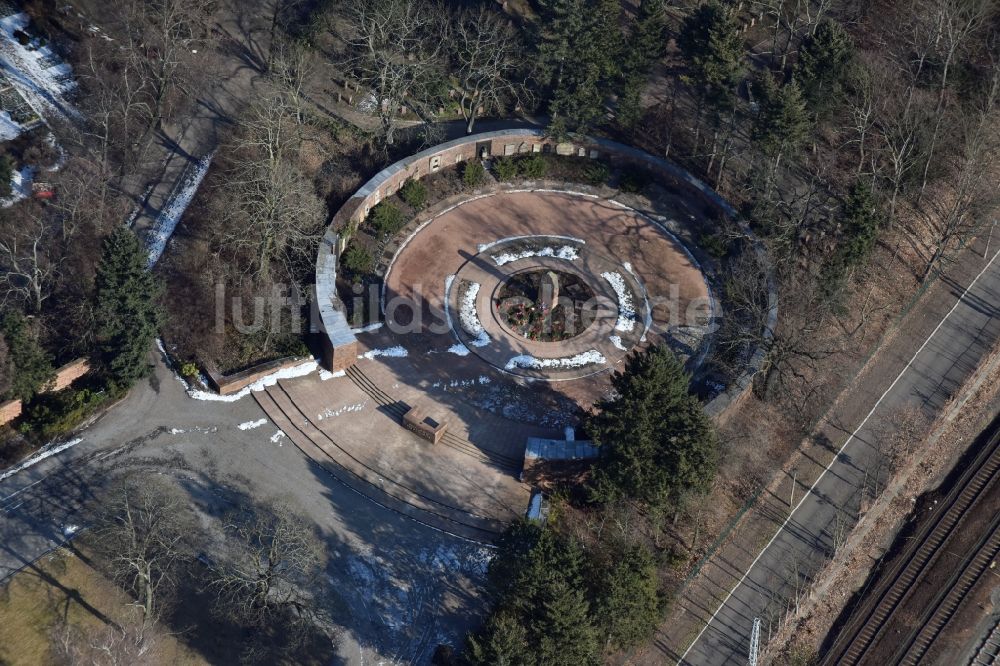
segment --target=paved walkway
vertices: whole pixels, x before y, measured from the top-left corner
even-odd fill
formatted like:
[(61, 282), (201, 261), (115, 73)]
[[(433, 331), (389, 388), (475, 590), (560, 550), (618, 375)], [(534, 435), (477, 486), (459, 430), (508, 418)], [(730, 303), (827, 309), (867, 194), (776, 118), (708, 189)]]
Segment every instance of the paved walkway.
[[(813, 446), (795, 472), (774, 495), (766, 494), (737, 530), (734, 538), (713, 557), (675, 605), (670, 621), (661, 628), (651, 649), (639, 657), (640, 663), (656, 664), (680, 662), (695, 665), (746, 664), (753, 618), (779, 619), (796, 590), (804, 587), (833, 550), (837, 525), (854, 519), (863, 485), (882, 460), (871, 438), (886, 417), (902, 409), (917, 408), (933, 419), (1000, 339), (1000, 261), (994, 253), (988, 263), (970, 250), (931, 290), (903, 322), (898, 332), (818, 429)], [(797, 490), (794, 509), (789, 515), (788, 500), (793, 480)]]

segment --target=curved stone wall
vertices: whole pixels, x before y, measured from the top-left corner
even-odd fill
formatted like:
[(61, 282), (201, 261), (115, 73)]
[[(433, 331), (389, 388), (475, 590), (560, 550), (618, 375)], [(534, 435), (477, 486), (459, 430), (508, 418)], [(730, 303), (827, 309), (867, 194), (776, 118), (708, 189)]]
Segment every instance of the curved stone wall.
[[(316, 263), (316, 292), (312, 331), (322, 334), (323, 364), (332, 371), (342, 370), (356, 360), (356, 340), (348, 324), (344, 306), (336, 293), (336, 274), (338, 258), (346, 243), (374, 206), (397, 191), (409, 178), (417, 179), (445, 168), (476, 158), (506, 156), (535, 152), (602, 159), (616, 166), (639, 167), (659, 176), (668, 186), (691, 192), (738, 225), (764, 265), (769, 265), (763, 246), (734, 208), (710, 187), (676, 164), (632, 147), (609, 140), (576, 135), (567, 141), (555, 141), (539, 129), (513, 129), (471, 135), (432, 147), (397, 162), (382, 170), (361, 187), (335, 215), (321, 244)], [(733, 402), (746, 393), (765, 359), (766, 350), (759, 346), (752, 354), (745, 372), (706, 406), (710, 414), (717, 417)], [(768, 291), (768, 316), (763, 335), (764, 340), (771, 338), (777, 319), (777, 294), (773, 275), (767, 275)]]

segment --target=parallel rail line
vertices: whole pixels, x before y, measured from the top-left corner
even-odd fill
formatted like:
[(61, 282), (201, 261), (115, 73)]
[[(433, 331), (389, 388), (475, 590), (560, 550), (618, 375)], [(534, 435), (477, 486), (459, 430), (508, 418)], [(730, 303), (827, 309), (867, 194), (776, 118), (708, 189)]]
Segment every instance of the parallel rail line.
[[(991, 425), (986, 444), (970, 463), (941, 504), (933, 518), (912, 538), (916, 546), (902, 556), (878, 583), (872, 593), (874, 601), (846, 623), (820, 663), (826, 665), (863, 664), (891, 619), (901, 607), (915, 585), (944, 551), (943, 547), (948, 538), (969, 514), (1000, 473), (1000, 418)], [(996, 518), (974, 550), (926, 611), (922, 620), (896, 651), (892, 664), (917, 663), (956, 611), (961, 601), (1000, 550), (1000, 518)]]

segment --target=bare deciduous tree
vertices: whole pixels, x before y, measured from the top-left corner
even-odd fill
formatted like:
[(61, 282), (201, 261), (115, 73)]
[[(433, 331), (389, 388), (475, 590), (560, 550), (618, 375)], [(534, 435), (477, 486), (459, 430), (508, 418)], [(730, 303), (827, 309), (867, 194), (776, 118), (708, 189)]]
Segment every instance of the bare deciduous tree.
[(296, 266), (310, 257), (323, 231), (324, 208), (312, 185), (292, 159), (301, 139), (297, 130), (296, 109), (282, 92), (274, 92), (252, 107), (243, 121), (241, 129), (229, 147), (233, 167), (227, 175), (218, 200), (218, 212), (221, 223), (220, 239), (225, 252), (235, 258), (242, 273), (256, 282), (266, 283), (271, 280), (276, 264), (286, 271), (281, 280), (294, 276)]
[(397, 120), (402, 106), (406, 104), (419, 114), (424, 112), (423, 106), (433, 100), (432, 83), (440, 79), (439, 68), (443, 42), (437, 34), (439, 25), (435, 11), (429, 4), (415, 0), (346, 0), (341, 9), (339, 38), (344, 42), (343, 65), (351, 76), (370, 91), (372, 111), (379, 119), (382, 139), (387, 146), (394, 143)]
[(324, 586), (320, 578), (325, 558), (324, 546), (312, 527), (304, 521), (287, 505), (279, 503), (272, 506), (257, 506), (234, 515), (225, 529), (234, 542), (233, 555), (216, 569), (210, 587), (218, 593), (218, 608), (224, 615), (232, 617), (244, 626), (261, 627), (274, 623), (291, 621), (295, 626), (315, 619), (322, 602), (316, 595)]
[(155, 621), (161, 608), (169, 598), (168, 592), (174, 583), (180, 559), (190, 552), (191, 516), (185, 499), (174, 485), (156, 478), (143, 477), (125, 479), (116, 483), (102, 500), (90, 538), (107, 563), (113, 578), (125, 591), (133, 595), (141, 612), (140, 624), (149, 625)]
[(51, 226), (47, 224), (42, 211), (35, 207), (20, 206), (7, 213), (0, 227), (0, 304), (9, 300), (19, 301), (32, 313), (40, 313), (45, 302), (50, 296), (63, 258)]
[(467, 9), (458, 14), (449, 26), (449, 36), (459, 84), (459, 104), (466, 123), (466, 132), (471, 134), (476, 120), (480, 113), (499, 112), (524, 103), (529, 93), (518, 75), (522, 63), (521, 54), (523, 49), (512, 26), (494, 11), (486, 7), (481, 7), (477, 10)]

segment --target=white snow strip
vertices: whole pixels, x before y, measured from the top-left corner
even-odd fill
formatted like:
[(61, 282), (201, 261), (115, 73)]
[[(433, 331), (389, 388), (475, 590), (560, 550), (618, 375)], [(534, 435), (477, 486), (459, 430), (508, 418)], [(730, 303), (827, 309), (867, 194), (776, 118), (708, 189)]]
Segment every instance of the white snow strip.
[(11, 177), (11, 195), (1, 200), (0, 201), (0, 207), (9, 207), (18, 201), (28, 198), (32, 193), (32, 184), (34, 179), (35, 169), (29, 166), (25, 166), (19, 170), (13, 170)]
[(317, 420), (321, 421), (325, 419), (336, 417), (346, 413), (359, 412), (363, 410), (367, 404), (367, 400), (362, 402), (343, 406), (335, 410), (328, 408), (318, 415)]
[(46, 459), (70, 448), (81, 442), (83, 438), (76, 438), (63, 443), (51, 445), (43, 448), (35, 455), (25, 460), (15, 467), (8, 470), (0, 474), (0, 482)]
[(617, 335), (612, 335), (609, 339), (616, 348), (623, 351), (627, 351), (627, 347), (624, 345), (621, 337)]
[(460, 342), (452, 346), (447, 350), (448, 352), (456, 355), (462, 357), (470, 355), (470, 351), (466, 345)]
[(402, 358), (408, 356), (408, 351), (401, 346), (397, 345), (392, 347), (380, 349), (372, 349), (357, 357), (370, 360), (378, 357)]
[(576, 237), (557, 235), (546, 235), (542, 236), (536, 235), (524, 235), (504, 238), (487, 243), (478, 245), (477, 249), (480, 254), (498, 245), (514, 241), (543, 238), (546, 239), (553, 239), (572, 242), (582, 244), (586, 244), (585, 240)]
[(329, 371), (321, 368), (319, 375), (320, 381), (327, 381), (334, 378), (337, 378), (346, 376), (346, 371), (342, 370), (334, 372)]
[(0, 141), (9, 141), (14, 139), (26, 130), (25, 128), (13, 120), (7, 111), (0, 111)]
[(280, 439), (287, 437), (287, 436), (282, 430), (278, 430), (275, 434), (271, 436), (270, 441), (273, 443), (278, 443)]
[[(642, 290), (642, 294), (645, 307), (644, 328), (643, 334), (640, 339), (641, 342), (646, 342), (647, 337), (646, 332), (650, 330), (653, 324), (652, 309), (649, 303), (648, 295), (644, 286), (638, 275), (634, 270), (630, 262), (624, 262), (623, 266), (640, 286)], [(709, 287), (709, 293), (711, 296), (711, 291)], [(706, 285), (708, 284), (706, 280)], [(713, 309), (714, 311), (714, 302)]]
[(463, 328), (468, 334), (477, 337), (470, 343), (477, 348), (490, 344), (491, 340), (488, 334), (484, 329), (480, 321), (476, 304), (476, 299), (480, 289), (480, 283), (470, 282), (461, 297), (459, 317)]
[(519, 355), (510, 359), (504, 368), (509, 371), (517, 368), (536, 369), (562, 369), (577, 368), (593, 364), (604, 364), (608, 361), (598, 350), (590, 350), (571, 357), (557, 358), (548, 358), (540, 359), (530, 355)]
[(530, 257), (552, 257), (563, 260), (574, 261), (580, 258), (576, 247), (565, 245), (557, 249), (547, 246), (542, 248), (528, 249), (515, 253), (504, 253), (492, 256), (495, 263), (499, 266), (522, 259)]
[(162, 208), (147, 238), (147, 243), (149, 251), (149, 266), (151, 267), (158, 261), (165, 249), (166, 245), (173, 233), (187, 208), (193, 199), (208, 170), (214, 155), (214, 151), (201, 159), (194, 170), (188, 174), (179, 188), (172, 194), (171, 198)]
[(633, 330), (635, 325), (635, 311), (631, 293), (621, 275), (616, 272), (605, 272), (601, 274), (609, 283), (615, 291), (618, 301), (618, 316), (615, 327), (615, 330), (629, 332)]
[(241, 431), (251, 430), (262, 426), (268, 423), (268, 419), (264, 418), (254, 421), (249, 421), (241, 423), (237, 426)]
[(38, 39), (32, 39), (28, 45), (22, 45), (14, 36), (14, 31), (28, 28), (30, 20), (26, 13), (21, 12), (0, 19), (0, 64), (3, 74), (24, 97), (35, 113), (43, 117), (56, 116), (74, 121), (82, 117), (80, 113), (67, 99), (67, 95), (76, 88), (70, 66), (62, 61), (48, 46), (40, 46)]
[(383, 322), (377, 322), (358, 328), (351, 329), (351, 332), (356, 335), (359, 334), (371, 332), (381, 329), (383, 326)]
[(236, 393), (229, 395), (221, 395), (193, 389), (187, 391), (189, 397), (199, 400), (226, 402), (235, 402), (247, 396), (253, 391), (261, 391), (270, 386), (274, 385), (281, 379), (290, 379), (305, 376), (317, 370), (318, 364), (314, 359), (298, 365), (280, 370), (258, 380), (249, 386)]

